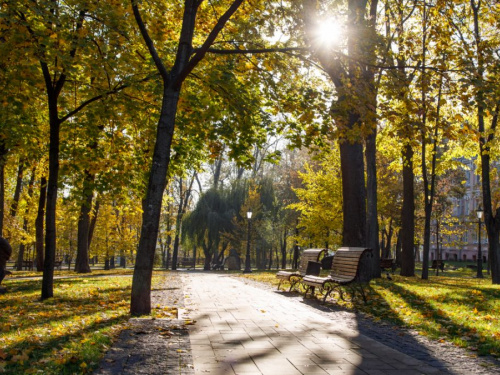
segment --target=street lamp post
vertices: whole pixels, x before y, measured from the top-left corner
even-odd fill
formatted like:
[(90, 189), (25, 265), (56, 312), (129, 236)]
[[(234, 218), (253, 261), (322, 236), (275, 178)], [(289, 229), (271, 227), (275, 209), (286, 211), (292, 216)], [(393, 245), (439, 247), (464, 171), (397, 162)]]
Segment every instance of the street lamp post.
[(478, 246), (477, 267), (477, 273), (476, 277), (478, 278), (482, 278), (484, 277), (482, 273), (483, 265), (482, 259), (481, 238), (481, 221), (483, 217), (483, 213), (484, 213), (481, 207), (482, 206), (479, 206), (476, 212), (478, 220)]
[(248, 211), (247, 213), (248, 223), (247, 244), (246, 255), (245, 264), (245, 268), (243, 272), (244, 273), (251, 273), (250, 254), (250, 250), (251, 230), (251, 225), (252, 211)]

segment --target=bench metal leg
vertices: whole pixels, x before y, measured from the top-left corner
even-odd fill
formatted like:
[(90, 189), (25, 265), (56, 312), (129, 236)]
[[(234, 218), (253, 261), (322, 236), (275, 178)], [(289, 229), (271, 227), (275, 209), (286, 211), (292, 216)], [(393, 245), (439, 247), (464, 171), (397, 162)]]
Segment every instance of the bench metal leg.
[(305, 288), (304, 298), (306, 298), (309, 291), (311, 291), (311, 297), (313, 297), (314, 299), (315, 293), (315, 286), (305, 285), (306, 289)]
[(325, 303), (326, 300), (330, 294), (334, 291), (335, 287), (335, 286), (330, 283), (326, 284), (322, 287), (322, 292), (324, 292), (324, 294), (322, 302)]
[(283, 279), (280, 279), (277, 289), (278, 290), (280, 290), (281, 282), (282, 284)]
[(300, 280), (300, 278), (296, 276), (294, 276), (290, 277), (290, 281), (289, 279), (291, 286), (290, 284), (289, 292), (291, 292), (299, 282)]

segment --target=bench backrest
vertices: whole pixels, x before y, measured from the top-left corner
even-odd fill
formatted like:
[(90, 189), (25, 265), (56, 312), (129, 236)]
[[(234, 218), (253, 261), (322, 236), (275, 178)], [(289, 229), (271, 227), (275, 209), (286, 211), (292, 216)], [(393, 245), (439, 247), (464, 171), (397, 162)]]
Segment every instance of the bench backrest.
[(309, 261), (316, 262), (318, 262), (321, 255), (327, 251), (327, 249), (306, 249), (308, 250), (304, 250), (299, 263), (298, 272), (302, 275), (306, 275), (307, 268), (308, 264)]
[(393, 266), (394, 260), (395, 259), (389, 258), (383, 258), (385, 259), (380, 259), (380, 267), (383, 268), (391, 268)]
[(337, 278), (340, 277), (347, 279), (356, 279), (358, 275), (360, 261), (362, 257), (365, 253), (371, 253), (372, 250), (370, 249), (355, 247), (342, 247), (337, 250), (335, 254), (333, 259), (331, 271), (331, 275)]

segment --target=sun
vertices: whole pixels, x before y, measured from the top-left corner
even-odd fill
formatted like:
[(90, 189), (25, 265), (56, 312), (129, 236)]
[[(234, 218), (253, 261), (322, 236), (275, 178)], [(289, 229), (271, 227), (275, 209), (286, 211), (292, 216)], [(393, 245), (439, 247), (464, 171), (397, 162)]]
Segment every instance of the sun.
[(316, 32), (316, 38), (319, 44), (330, 47), (339, 46), (341, 42), (344, 38), (344, 32), (343, 27), (341, 23), (338, 19), (332, 18), (328, 18), (319, 23)]

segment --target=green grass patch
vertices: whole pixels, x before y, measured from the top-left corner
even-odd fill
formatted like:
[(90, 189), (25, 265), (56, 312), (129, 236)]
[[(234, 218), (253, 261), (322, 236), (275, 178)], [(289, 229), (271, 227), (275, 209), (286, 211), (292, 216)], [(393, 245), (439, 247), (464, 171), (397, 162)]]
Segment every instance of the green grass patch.
[[(362, 311), (376, 321), (384, 321), (396, 325), (417, 330), (421, 334), (435, 340), (451, 342), (456, 345), (475, 351), (480, 355), (492, 355), (500, 358), (500, 286), (491, 284), (491, 280), (472, 278), (473, 271), (461, 269), (452, 271), (446, 271), (444, 276), (430, 276), (429, 280), (423, 280), (417, 277), (409, 278), (393, 275), (393, 281), (382, 278), (370, 281), (368, 301), (365, 305), (360, 298), (350, 302), (341, 301), (336, 294), (326, 303), (336, 303), (348, 309)], [(279, 281), (275, 276), (275, 272), (256, 272), (243, 276), (277, 286)], [(290, 285), (283, 283), (282, 290)]]
[[(115, 270), (112, 275), (95, 277), (98, 272), (88, 275), (54, 280), (54, 298), (40, 301), (41, 280), (37, 278), (20, 280), (8, 278), (2, 283), (9, 291), (0, 297), (0, 373), (17, 374), (41, 373), (46, 374), (84, 374), (93, 371), (120, 331), (126, 327), (129, 318), (131, 277), (118, 275), (119, 271)], [(175, 309), (156, 306), (151, 315), (157, 317), (171, 317)], [(161, 283), (161, 276), (154, 276), (153, 285)]]

